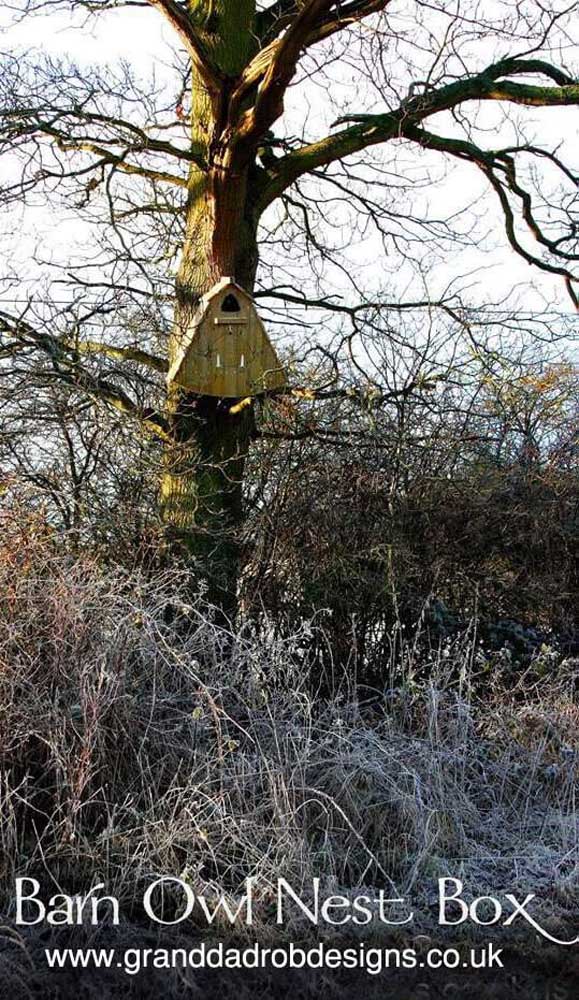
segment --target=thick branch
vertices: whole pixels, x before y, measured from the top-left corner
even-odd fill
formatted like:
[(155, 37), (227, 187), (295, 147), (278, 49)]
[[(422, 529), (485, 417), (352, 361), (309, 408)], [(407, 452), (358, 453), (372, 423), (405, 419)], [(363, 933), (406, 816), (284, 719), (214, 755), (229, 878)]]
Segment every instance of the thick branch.
[[(261, 211), (302, 175), (375, 145), (400, 137), (407, 126), (416, 125), (436, 113), (451, 109), (467, 101), (476, 100), (510, 101), (531, 106), (579, 105), (579, 84), (562, 71), (541, 60), (511, 60), (505, 59), (491, 66), (476, 76), (455, 82), (407, 99), (397, 109), (383, 114), (351, 116), (337, 120), (336, 125), (353, 122), (348, 128), (291, 152), (280, 159), (270, 171), (270, 182), (265, 187), (259, 207)], [(538, 74), (551, 78), (558, 84), (554, 87), (515, 83), (501, 78), (507, 75), (527, 75)]]
[(262, 42), (266, 42), (279, 35), (287, 26), (291, 19), (295, 15), (297, 8), (297, 0), (278, 0), (268, 8), (257, 13), (255, 21), (256, 29), (256, 33)]
[[(312, 31), (306, 44), (311, 44), (368, 16), (384, 9), (389, 0), (351, 0), (346, 3), (335, 3), (335, 11), (324, 16)], [(269, 8), (259, 13), (256, 19), (256, 33), (263, 43), (267, 43), (280, 35), (292, 21), (299, 9), (298, 0), (279, 0)]]
[[(244, 71), (240, 83), (231, 97), (228, 115), (228, 126), (223, 137), (224, 145), (233, 147), (246, 153), (260, 139), (282, 112), (285, 92), (295, 72), (300, 54), (311, 32), (320, 20), (334, 5), (335, 0), (304, 0), (297, 14), (291, 21), (282, 37), (260, 52)], [(240, 114), (245, 98), (259, 81), (259, 85), (253, 106)]]
[[(341, 5), (334, 0), (304, 0), (300, 5), (295, 2), (287, 3), (282, 2), (263, 13), (263, 24), (269, 24), (273, 31), (274, 39), (260, 51), (245, 69), (229, 101), (227, 141), (243, 147), (251, 146), (259, 140), (282, 113), (285, 92), (294, 75), (299, 58), (303, 50), (354, 23), (385, 8), (391, 0), (357, 0)], [(252, 109), (243, 111), (247, 98), (255, 92), (256, 96)], [(282, 37), (274, 37), (284, 30)]]
[(101, 400), (118, 411), (138, 420), (146, 428), (157, 436), (163, 438), (167, 438), (167, 428), (165, 418), (151, 410), (142, 408), (119, 387), (114, 385), (107, 380), (91, 373), (79, 365), (75, 355), (79, 353), (69, 343), (49, 334), (38, 331), (24, 319), (0, 312), (0, 332), (14, 339), (19, 347), (34, 347), (44, 352), (50, 360), (55, 375), (64, 383), (84, 391), (88, 396)]
[(143, 365), (161, 373), (166, 374), (168, 370), (168, 362), (163, 359), (135, 347), (121, 347), (96, 341), (82, 341), (74, 343), (74, 349), (80, 354), (100, 354), (109, 358), (126, 361), (130, 361)]
[(65, 152), (70, 151), (77, 151), (88, 152), (100, 158), (96, 166), (109, 165), (115, 169), (125, 173), (142, 177), (155, 182), (160, 182), (186, 188), (188, 183), (186, 178), (163, 171), (155, 170), (127, 162), (123, 156), (127, 154), (118, 155), (95, 143), (89, 142), (63, 142), (58, 139), (58, 148)]
[(336, 5), (336, 11), (322, 19), (311, 32), (306, 42), (307, 47), (322, 41), (342, 30), (366, 18), (375, 13), (381, 13), (391, 0), (351, 0), (350, 3)]
[(575, 105), (579, 104), (579, 87), (577, 83), (554, 87), (544, 87), (527, 84), (520, 84), (507, 81), (500, 81), (486, 93), (480, 95), (481, 99), (501, 101), (507, 101), (523, 105), (541, 107)]
[(173, 0), (147, 0), (150, 5), (161, 12), (175, 30), (191, 57), (193, 65), (210, 93), (215, 94), (219, 92), (222, 82), (222, 75), (217, 67), (213, 64), (203, 46), (187, 13), (186, 9)]

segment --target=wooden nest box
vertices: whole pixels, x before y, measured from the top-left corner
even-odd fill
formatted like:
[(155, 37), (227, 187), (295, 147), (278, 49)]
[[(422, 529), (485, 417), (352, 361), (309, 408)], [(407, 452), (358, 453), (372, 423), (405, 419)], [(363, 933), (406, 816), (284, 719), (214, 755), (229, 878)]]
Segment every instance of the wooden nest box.
[(224, 277), (201, 299), (191, 326), (185, 335), (178, 354), (169, 372), (168, 380), (201, 395), (236, 398), (255, 395), (286, 385), (286, 376), (255, 307), (252, 297), (229, 277)]

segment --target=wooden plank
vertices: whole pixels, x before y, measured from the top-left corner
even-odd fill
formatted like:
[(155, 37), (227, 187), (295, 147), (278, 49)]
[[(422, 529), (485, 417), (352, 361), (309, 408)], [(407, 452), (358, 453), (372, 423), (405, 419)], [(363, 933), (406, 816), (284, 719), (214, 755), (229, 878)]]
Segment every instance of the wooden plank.
[[(224, 296), (229, 292), (227, 286), (205, 303), (205, 310), (197, 328), (189, 334), (189, 344), (181, 363), (174, 375), (179, 383), (201, 394), (237, 398), (262, 392), (266, 389), (285, 385), (286, 377), (262, 322), (252, 303), (238, 293), (237, 289), (233, 286), (241, 307), (241, 313), (224, 314), (220, 311)], [(242, 355), (244, 362), (241, 366)]]

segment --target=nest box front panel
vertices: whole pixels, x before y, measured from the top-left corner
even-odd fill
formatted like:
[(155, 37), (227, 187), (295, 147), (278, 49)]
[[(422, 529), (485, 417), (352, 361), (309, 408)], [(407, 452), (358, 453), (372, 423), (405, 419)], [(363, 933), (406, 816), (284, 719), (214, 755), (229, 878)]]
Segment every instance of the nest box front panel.
[(253, 395), (284, 384), (285, 379), (278, 359), (250, 297), (235, 285), (224, 281), (206, 296), (203, 309), (197, 321), (180, 370), (176, 375), (178, 381), (199, 394), (236, 398)]

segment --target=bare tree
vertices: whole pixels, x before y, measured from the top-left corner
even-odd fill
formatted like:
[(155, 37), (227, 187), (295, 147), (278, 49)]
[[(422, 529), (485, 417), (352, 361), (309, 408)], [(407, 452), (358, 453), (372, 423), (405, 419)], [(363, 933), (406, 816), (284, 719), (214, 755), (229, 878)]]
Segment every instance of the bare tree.
[[(163, 381), (201, 297), (221, 276), (231, 275), (269, 309), (270, 322), (301, 330), (292, 385), (282, 394), (306, 410), (297, 434), (319, 433), (311, 401), (341, 398), (366, 410), (426, 393), (453, 368), (453, 348), (440, 346), (445, 330), (458, 330), (478, 353), (498, 335), (499, 319), (484, 327), (449, 278), (439, 294), (432, 294), (423, 276), (433, 260), (444, 272), (449, 254), (483, 242), (485, 218), (477, 227), (465, 196), (445, 207), (437, 198), (437, 173), (451, 164), (472, 168), (473, 190), (490, 192), (499, 209), (504, 236), (516, 256), (565, 284), (573, 307), (577, 308), (577, 175), (549, 131), (543, 110), (539, 132), (533, 110), (579, 105), (578, 73), (565, 59), (575, 56), (573, 32), (579, 3), (388, 0), (277, 0), (266, 5), (250, 0), (149, 0), (149, 6), (171, 27), (178, 49), (171, 84), (142, 85), (127, 65), (105, 71), (54, 59), (4, 57), (0, 87), (0, 143), (18, 169), (2, 189), (6, 207), (42, 195), (56, 204), (67, 203), (92, 224), (96, 246), (91, 258), (64, 267), (68, 304), (39, 307), (33, 296), (20, 307), (7, 301), (0, 314), (1, 353), (32, 378), (41, 357), (44, 373), (134, 422), (164, 443), (165, 459), (160, 493), (163, 515), (176, 545), (203, 564), (214, 600), (231, 610), (237, 582), (244, 467), (251, 440), (261, 434), (296, 435), (283, 421), (296, 415), (278, 398), (264, 404), (278, 417), (273, 429), (256, 421), (255, 402), (197, 396)], [(396, 270), (415, 274), (415, 290), (388, 295), (388, 282), (367, 281), (353, 265), (348, 246), (369, 233), (386, 254), (393, 289)], [(408, 321), (427, 331), (402, 381), (379, 378), (376, 353), (403, 348)], [(47, 17), (62, 7), (101, 19), (116, 12), (118, 0), (24, 0), (20, 18)], [(147, 16), (146, 5), (128, 3), (137, 28)], [(7, 289), (21, 289), (14, 275), (7, 272)], [(346, 358), (350, 374), (342, 381), (339, 367)]]

